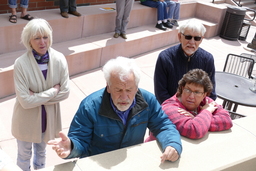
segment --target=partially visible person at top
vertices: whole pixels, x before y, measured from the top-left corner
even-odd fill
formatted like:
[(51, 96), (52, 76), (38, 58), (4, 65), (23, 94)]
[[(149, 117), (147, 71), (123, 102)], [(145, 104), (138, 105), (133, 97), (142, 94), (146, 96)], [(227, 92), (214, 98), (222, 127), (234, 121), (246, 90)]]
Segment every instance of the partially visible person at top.
[[(193, 139), (199, 139), (205, 136), (209, 131), (213, 132), (226, 130), (230, 129), (233, 125), (228, 110), (223, 109), (222, 105), (218, 104), (208, 96), (211, 92), (213, 88), (211, 81), (209, 78), (207, 73), (200, 69), (194, 69), (187, 72), (179, 82), (177, 93), (172, 97), (168, 99), (162, 103), (162, 107), (165, 112), (169, 118), (176, 126), (181, 135)], [(151, 132), (150, 137), (145, 141), (150, 141), (156, 139)]]
[(217, 98), (215, 90), (215, 70), (214, 59), (212, 54), (201, 48), (199, 46), (202, 42), (206, 30), (202, 23), (195, 19), (191, 19), (180, 26), (178, 33), (178, 37), (180, 44), (171, 47), (161, 52), (158, 57), (155, 68), (154, 75), (154, 90), (156, 97), (160, 104), (164, 102), (167, 99), (173, 96), (176, 92), (178, 87), (178, 83), (182, 76), (192, 69), (198, 68), (204, 70), (209, 76), (212, 82), (213, 86), (213, 90), (210, 96), (214, 101)]
[(0, 146), (0, 171), (22, 171), (12, 160), (1, 148)]
[[(11, 13), (12, 13), (9, 17), (9, 21), (12, 23), (17, 23), (17, 13), (16, 8), (18, 7), (17, 2), (17, 0), (8, 0), (9, 7), (11, 8)], [(29, 5), (29, 0), (20, 0), (21, 13), (20, 18), (27, 20), (31, 20), (35, 17), (33, 17), (29, 14), (27, 13), (28, 3)]]
[(148, 6), (153, 8), (157, 8), (157, 23), (155, 27), (161, 30), (162, 30), (166, 31), (168, 27), (169, 28), (173, 28), (173, 27), (169, 20), (168, 21), (167, 9), (167, 5), (165, 1), (166, 0), (140, 0), (142, 5)]
[(113, 36), (114, 38), (118, 38), (120, 35), (123, 39), (127, 39), (126, 33), (127, 25), (129, 21), (129, 18), (131, 10), (133, 6), (134, 0), (116, 0), (116, 21), (115, 34)]
[(85, 98), (81, 103), (78, 110), (75, 115), (69, 129), (68, 137), (60, 131), (61, 140), (53, 140), (48, 142), (56, 152), (59, 157), (67, 159), (74, 158), (81, 158), (115, 150), (138, 144), (143, 143), (145, 134), (148, 127), (150, 131), (152, 131), (158, 140), (163, 152), (161, 156), (161, 162), (167, 161), (176, 161), (181, 154), (182, 148), (180, 136), (174, 124), (170, 121), (153, 94), (145, 90), (138, 87), (140, 79), (140, 70), (133, 59), (118, 57), (119, 58), (109, 60), (103, 67), (103, 71), (107, 86), (104, 88), (93, 93)]
[(17, 164), (23, 171), (31, 171), (31, 166), (30, 162), (33, 153), (33, 161), (34, 171), (45, 167), (46, 147), (48, 140), (58, 137), (61, 127), (60, 102), (69, 97), (69, 75), (67, 62), (65, 56), (61, 53), (51, 48), (52, 42), (52, 28), (46, 20), (42, 19), (33, 19), (26, 24), (22, 31), (21, 37), (21, 41), (27, 50), (24, 54), (17, 58), (14, 64), (14, 84), (16, 96), (16, 100), (13, 111), (12, 122), (12, 134), (17, 140), (18, 153)]
[(59, 1), (60, 7), (60, 12), (61, 16), (65, 18), (69, 18), (69, 14), (75, 15), (75, 16), (79, 17), (82, 15), (78, 12), (77, 11), (77, 7), (76, 0), (61, 0)]
[(180, 2), (179, 4), (178, 0), (165, 0), (165, 1), (167, 5), (167, 9), (168, 21), (166, 21), (171, 23), (169, 24), (173, 24), (172, 25), (177, 27), (179, 26), (178, 21), (178, 20), (180, 16)]

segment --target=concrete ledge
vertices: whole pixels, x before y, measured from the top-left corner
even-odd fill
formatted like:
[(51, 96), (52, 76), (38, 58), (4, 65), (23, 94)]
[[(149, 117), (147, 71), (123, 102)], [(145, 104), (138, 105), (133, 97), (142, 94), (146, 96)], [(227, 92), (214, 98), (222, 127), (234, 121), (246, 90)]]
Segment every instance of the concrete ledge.
[(15, 93), (14, 88), (14, 87), (13, 70), (6, 70), (8, 71), (4, 71), (0, 73), (0, 91), (1, 89), (0, 94), (0, 99), (14, 94)]
[(200, 170), (207, 171), (205, 170), (217, 171), (221, 170), (228, 171), (250, 171), (255, 170), (256, 164), (255, 143), (256, 137), (255, 126), (256, 116), (251, 116), (243, 118), (234, 121), (233, 127), (229, 130), (217, 132), (210, 132), (204, 137), (198, 140), (194, 140), (183, 137), (181, 138), (183, 149), (180, 159), (175, 162), (165, 162), (160, 164), (160, 160), (159, 158), (162, 154), (161, 148), (159, 146), (156, 141), (148, 142), (125, 148), (124, 148), (101, 154), (79, 159), (74, 163), (69, 162), (51, 167), (41, 169), (44, 171), (70, 171), (66, 167), (72, 166), (74, 171), (76, 169), (89, 171), (100, 170), (124, 171), (137, 170), (152, 170), (156, 171), (161, 170)]
[(244, 161), (240, 161), (240, 163), (229, 167), (225, 169), (221, 170), (224, 171), (251, 171), (255, 169), (256, 165), (255, 162), (256, 164), (256, 157), (255, 155), (253, 159), (253, 157), (249, 159), (245, 159)]

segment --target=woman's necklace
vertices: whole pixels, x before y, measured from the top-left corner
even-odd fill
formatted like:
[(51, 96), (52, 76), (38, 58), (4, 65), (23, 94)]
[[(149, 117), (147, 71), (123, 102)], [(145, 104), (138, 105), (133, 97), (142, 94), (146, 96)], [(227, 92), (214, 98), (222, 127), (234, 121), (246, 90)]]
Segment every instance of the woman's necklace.
[(197, 110), (193, 110), (195, 111), (190, 111), (195, 117), (198, 113)]

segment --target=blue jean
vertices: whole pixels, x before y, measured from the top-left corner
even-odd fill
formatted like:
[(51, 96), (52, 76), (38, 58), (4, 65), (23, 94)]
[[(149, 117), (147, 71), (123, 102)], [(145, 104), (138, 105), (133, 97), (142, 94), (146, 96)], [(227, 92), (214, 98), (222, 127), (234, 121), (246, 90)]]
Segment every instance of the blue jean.
[(60, 3), (60, 11), (63, 12), (71, 12), (76, 11), (76, 0), (60, 0), (59, 5)]
[(134, 0), (116, 0), (116, 13), (117, 11), (116, 19), (116, 23), (115, 32), (120, 34), (121, 33), (125, 34), (126, 32), (128, 21), (129, 23), (129, 18), (131, 10), (133, 6)]
[(167, 14), (169, 19), (173, 19), (177, 20), (179, 19), (180, 11), (180, 4), (179, 2), (175, 2), (170, 0), (165, 0), (165, 1), (167, 4)]
[(166, 2), (154, 1), (150, 0), (146, 0), (146, 1), (140, 3), (143, 5), (155, 8), (157, 8), (157, 17), (158, 19), (156, 20), (160, 21), (158, 20), (163, 20), (168, 18), (167, 13), (167, 6)]
[(17, 165), (24, 171), (30, 171), (30, 161), (32, 154), (32, 145), (33, 147), (34, 154), (33, 161), (33, 165), (35, 170), (37, 170), (45, 167), (46, 154), (46, 150), (45, 149), (47, 144), (43, 141), (40, 143), (36, 143), (28, 142), (17, 140), (18, 150)]
[[(8, 0), (9, 7), (12, 8), (17, 8), (17, 0)], [(20, 7), (24, 8), (28, 8), (28, 6), (29, 0), (20, 0)]]

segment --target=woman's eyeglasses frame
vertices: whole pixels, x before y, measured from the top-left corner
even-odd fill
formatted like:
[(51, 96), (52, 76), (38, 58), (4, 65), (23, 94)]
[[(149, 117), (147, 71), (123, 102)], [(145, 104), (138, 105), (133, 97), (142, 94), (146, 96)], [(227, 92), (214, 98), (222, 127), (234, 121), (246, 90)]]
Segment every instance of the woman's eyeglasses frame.
[(193, 91), (187, 88), (183, 88), (183, 92), (189, 95), (191, 95), (192, 92), (194, 95), (194, 96), (199, 97), (200, 97), (205, 93), (203, 92)]

